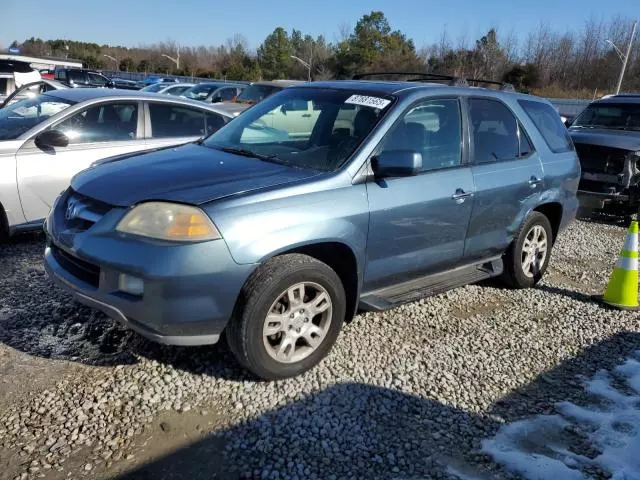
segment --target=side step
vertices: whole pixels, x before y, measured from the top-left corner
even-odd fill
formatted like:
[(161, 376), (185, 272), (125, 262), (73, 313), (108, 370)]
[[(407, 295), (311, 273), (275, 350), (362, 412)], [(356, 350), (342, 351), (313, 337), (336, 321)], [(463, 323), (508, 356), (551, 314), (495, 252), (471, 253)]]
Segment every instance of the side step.
[(418, 278), (378, 290), (363, 294), (360, 299), (359, 308), (366, 311), (380, 311), (396, 307), (402, 304), (414, 301), (441, 293), (462, 286), (500, 275), (503, 271), (503, 263), (501, 257), (489, 259), (481, 263), (462, 266), (454, 269)]

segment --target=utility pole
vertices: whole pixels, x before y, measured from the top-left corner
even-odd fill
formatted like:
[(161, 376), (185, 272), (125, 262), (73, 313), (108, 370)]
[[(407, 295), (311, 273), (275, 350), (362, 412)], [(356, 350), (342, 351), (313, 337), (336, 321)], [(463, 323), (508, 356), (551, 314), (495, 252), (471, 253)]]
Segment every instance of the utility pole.
[(177, 53), (176, 58), (174, 58), (166, 54), (162, 54), (160, 55), (172, 61), (176, 65), (176, 69), (179, 70), (180, 66), (180, 47), (181, 46), (177, 45)]
[(118, 71), (119, 71), (119, 64), (118, 59), (110, 55), (104, 54), (103, 55), (103, 56), (112, 60), (115, 64), (115, 70)]
[(606, 40), (606, 42), (612, 45), (622, 62), (622, 66), (617, 85), (616, 90), (616, 94), (619, 94), (622, 84), (628, 61), (631, 51), (635, 35), (636, 28), (638, 22), (634, 21), (633, 25), (630, 39), (627, 47), (626, 54), (623, 54), (621, 50), (610, 40)]
[(307, 68), (308, 72), (308, 81), (311, 81), (311, 70), (312, 68), (310, 63), (305, 61), (298, 57), (293, 55), (292, 55), (289, 57), (296, 60), (300, 63), (305, 67)]

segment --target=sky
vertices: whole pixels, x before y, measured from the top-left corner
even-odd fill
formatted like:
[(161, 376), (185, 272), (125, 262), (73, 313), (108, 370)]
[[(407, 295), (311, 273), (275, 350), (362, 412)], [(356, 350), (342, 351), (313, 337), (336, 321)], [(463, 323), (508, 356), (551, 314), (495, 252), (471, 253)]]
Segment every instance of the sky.
[(473, 42), (491, 27), (497, 27), (499, 32), (514, 31), (523, 36), (543, 22), (560, 31), (579, 29), (590, 16), (607, 20), (616, 15), (640, 18), (640, 0), (581, 0), (577, 1), (561, 0), (304, 0), (246, 0), (241, 2), (201, 0), (160, 1), (138, 0), (109, 0), (103, 3), (92, 0), (66, 0), (54, 6), (51, 1), (29, 0), (26, 13), (24, 0), (2, 0), (0, 12), (0, 45), (5, 49), (14, 40), (22, 41), (32, 36), (48, 39), (61, 38), (132, 47), (171, 39), (185, 46), (218, 45), (236, 34), (241, 34), (248, 40), (250, 48), (255, 49), (274, 28), (281, 26), (289, 31), (294, 28), (315, 36), (322, 33), (329, 42), (338, 40), (341, 24), (353, 27), (361, 16), (373, 10), (383, 10), (393, 29), (398, 29), (414, 40), (417, 47), (436, 42), (445, 28), (454, 42), (462, 36)]

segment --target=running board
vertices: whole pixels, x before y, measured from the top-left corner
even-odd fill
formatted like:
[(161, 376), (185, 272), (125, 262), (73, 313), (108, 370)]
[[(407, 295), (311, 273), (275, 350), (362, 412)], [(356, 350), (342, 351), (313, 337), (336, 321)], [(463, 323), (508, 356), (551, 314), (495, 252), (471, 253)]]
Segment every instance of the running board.
[(462, 266), (454, 269), (422, 277), (364, 294), (360, 299), (359, 308), (366, 311), (380, 311), (396, 307), (402, 304), (414, 301), (441, 293), (462, 286), (500, 275), (503, 271), (503, 263), (501, 257), (495, 257), (480, 263)]

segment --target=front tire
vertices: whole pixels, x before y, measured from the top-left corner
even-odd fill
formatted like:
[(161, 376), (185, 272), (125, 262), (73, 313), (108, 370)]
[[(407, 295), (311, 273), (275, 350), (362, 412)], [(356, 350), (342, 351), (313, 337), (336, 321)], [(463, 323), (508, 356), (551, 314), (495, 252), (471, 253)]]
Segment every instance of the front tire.
[(512, 288), (528, 288), (533, 286), (541, 280), (548, 266), (553, 242), (553, 233), (548, 217), (535, 211), (529, 214), (514, 237), (514, 240), (503, 257), (504, 264), (503, 281)]
[(260, 378), (270, 380), (294, 376), (312, 368), (326, 356), (337, 339), (344, 320), (346, 309), (346, 300), (344, 288), (338, 275), (327, 265), (309, 256), (298, 254), (287, 254), (270, 259), (255, 272), (243, 288), (234, 315), (226, 330), (226, 338), (231, 350), (242, 365)]

